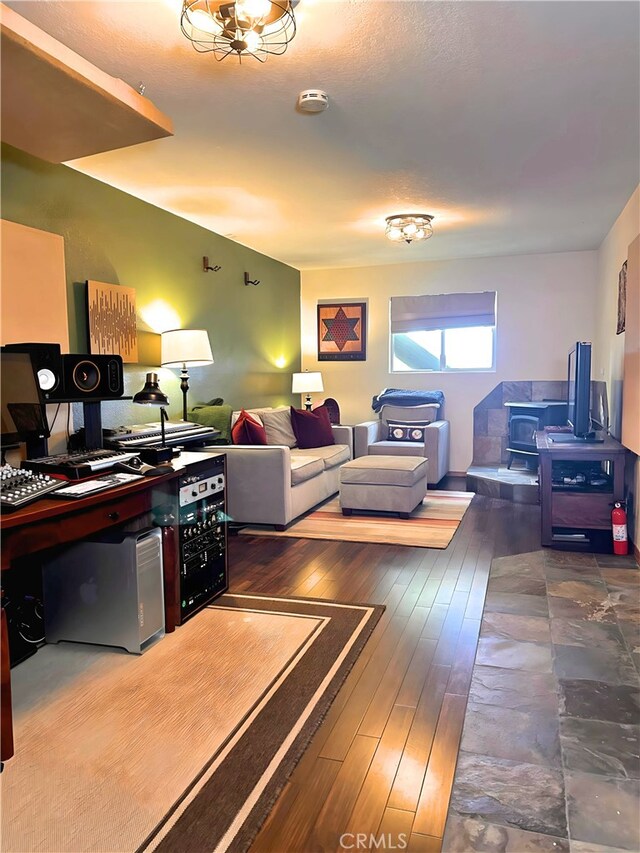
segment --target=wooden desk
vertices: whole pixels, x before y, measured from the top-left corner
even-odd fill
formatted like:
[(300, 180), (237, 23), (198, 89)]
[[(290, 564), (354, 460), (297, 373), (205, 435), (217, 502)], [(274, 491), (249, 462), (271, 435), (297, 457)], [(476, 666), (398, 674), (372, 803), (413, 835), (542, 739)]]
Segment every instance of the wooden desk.
[[(540, 431), (535, 434), (540, 464), (539, 472), (541, 513), (541, 540), (543, 546), (551, 547), (559, 543), (553, 539), (553, 527), (603, 530), (611, 530), (611, 512), (613, 503), (624, 499), (624, 470), (626, 450), (619, 442), (609, 436), (601, 443), (555, 443), (550, 440), (551, 433)], [(609, 486), (603, 488), (565, 489), (554, 487), (552, 481), (553, 463), (600, 463), (609, 461), (612, 467)]]
[(16, 558), (29, 555), (45, 549), (73, 542), (97, 532), (119, 525), (150, 511), (162, 496), (167, 503), (170, 496), (169, 482), (178, 476), (178, 471), (155, 478), (145, 478), (77, 500), (64, 500), (52, 498), (40, 499), (10, 514), (3, 515), (0, 524), (2, 532), (1, 569), (6, 570)]
[[(67, 500), (44, 498), (10, 514), (2, 516), (1, 570), (9, 570), (17, 559), (80, 540), (95, 533), (114, 527), (152, 524), (152, 513), (170, 507), (174, 483), (184, 471), (188, 460), (182, 458), (174, 463), (176, 470), (160, 477), (146, 478), (78, 500)], [(175, 628), (179, 604), (179, 573), (176, 530), (171, 515), (166, 511), (162, 519), (158, 518), (163, 534), (163, 561), (165, 604), (165, 632), (172, 632)], [(4, 610), (2, 616), (2, 736), (0, 760), (5, 761), (13, 755), (13, 748), (8, 640)]]

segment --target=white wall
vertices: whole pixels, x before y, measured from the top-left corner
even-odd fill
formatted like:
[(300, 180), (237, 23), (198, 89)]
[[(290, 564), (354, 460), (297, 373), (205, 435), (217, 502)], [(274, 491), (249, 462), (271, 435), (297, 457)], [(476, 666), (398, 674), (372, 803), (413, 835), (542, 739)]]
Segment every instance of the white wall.
[[(472, 459), (472, 414), (474, 406), (501, 380), (563, 380), (566, 375), (566, 356), (572, 342), (593, 339), (596, 330), (597, 252), (565, 253), (413, 263), (361, 268), (311, 270), (301, 272), (302, 352), (303, 369), (322, 370), (325, 392), (314, 396), (316, 401), (325, 396), (335, 397), (340, 405), (342, 422), (352, 424), (375, 417), (371, 409), (371, 397), (386, 387), (443, 389), (446, 399), (446, 416), (451, 422), (452, 438), (451, 471), (465, 471)], [(391, 374), (389, 370), (389, 298), (393, 295), (476, 291), (497, 290), (497, 366), (493, 373), (463, 373)], [(367, 299), (369, 307), (367, 353), (366, 362), (317, 362), (316, 308), (318, 300)], [(398, 246), (399, 253), (412, 251), (410, 246)]]
[(608, 388), (611, 426), (612, 433), (619, 439), (621, 420), (623, 362), (625, 333), (616, 336), (618, 284), (618, 275), (627, 255), (628, 247), (640, 231), (640, 185), (633, 194), (598, 250), (597, 257), (597, 277), (596, 300), (597, 310), (593, 379), (605, 379)]
[[(633, 194), (603, 242), (597, 254), (596, 330), (593, 377), (607, 382), (610, 398), (610, 412), (612, 433), (619, 438), (621, 421), (624, 342), (625, 334), (616, 335), (618, 276), (621, 266), (627, 258), (628, 247), (640, 232), (640, 185)], [(636, 544), (640, 548), (640, 462), (637, 457), (627, 484), (634, 497), (633, 519), (630, 525), (630, 532)]]

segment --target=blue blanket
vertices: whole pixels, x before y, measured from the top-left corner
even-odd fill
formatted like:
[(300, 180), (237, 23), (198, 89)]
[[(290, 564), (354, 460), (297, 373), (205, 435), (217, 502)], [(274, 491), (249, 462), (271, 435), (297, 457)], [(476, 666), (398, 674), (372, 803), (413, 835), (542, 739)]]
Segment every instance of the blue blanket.
[(431, 391), (398, 389), (384, 389), (380, 394), (373, 397), (372, 404), (373, 409), (377, 414), (384, 405), (407, 406), (415, 406), (429, 404), (444, 404), (444, 393), (440, 390)]

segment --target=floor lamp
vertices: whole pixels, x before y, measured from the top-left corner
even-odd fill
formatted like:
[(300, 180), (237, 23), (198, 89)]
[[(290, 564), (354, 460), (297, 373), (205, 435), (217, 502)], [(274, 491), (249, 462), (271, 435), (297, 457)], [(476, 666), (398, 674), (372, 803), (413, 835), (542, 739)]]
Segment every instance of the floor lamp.
[(181, 381), (180, 386), (183, 396), (183, 421), (187, 421), (187, 393), (189, 388), (188, 379), (189, 381), (188, 367), (202, 366), (214, 363), (214, 361), (207, 331), (203, 329), (186, 330), (182, 329), (164, 331), (161, 336), (161, 366), (166, 367), (181, 368)]

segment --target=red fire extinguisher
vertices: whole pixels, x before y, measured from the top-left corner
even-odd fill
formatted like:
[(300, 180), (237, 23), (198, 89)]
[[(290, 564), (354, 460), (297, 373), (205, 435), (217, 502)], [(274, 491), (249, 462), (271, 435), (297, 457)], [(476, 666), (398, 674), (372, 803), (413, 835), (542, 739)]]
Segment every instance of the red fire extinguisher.
[(626, 555), (628, 551), (627, 524), (627, 515), (624, 506), (622, 502), (615, 502), (612, 512), (613, 548), (614, 554), (619, 555)]

